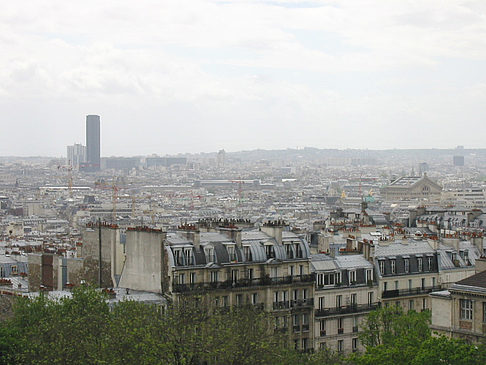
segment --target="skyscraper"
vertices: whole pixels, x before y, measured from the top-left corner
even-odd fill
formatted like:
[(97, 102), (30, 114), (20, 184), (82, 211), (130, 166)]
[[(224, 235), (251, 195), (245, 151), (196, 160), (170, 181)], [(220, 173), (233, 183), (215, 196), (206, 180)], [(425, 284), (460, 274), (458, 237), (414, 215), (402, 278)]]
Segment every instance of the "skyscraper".
[(100, 116), (96, 115), (87, 115), (86, 120), (86, 159), (90, 170), (100, 170)]

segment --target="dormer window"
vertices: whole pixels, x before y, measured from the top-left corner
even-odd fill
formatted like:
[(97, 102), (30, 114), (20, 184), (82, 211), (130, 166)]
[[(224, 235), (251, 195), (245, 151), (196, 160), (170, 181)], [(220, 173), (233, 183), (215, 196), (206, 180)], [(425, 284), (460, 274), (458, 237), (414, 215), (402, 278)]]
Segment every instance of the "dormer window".
[(396, 261), (397, 260), (394, 259), (390, 260), (391, 270), (391, 274), (395, 274), (396, 272)]
[(298, 242), (295, 246), (296, 253), (296, 257), (298, 258), (302, 258), (303, 257), (302, 248), (301, 250), (301, 246)]
[(209, 262), (215, 262), (215, 260), (214, 249), (211, 247), (207, 247), (209, 248), (205, 248), (206, 261)]
[(379, 266), (381, 275), (384, 275), (385, 273), (385, 262), (384, 260), (380, 260), (379, 262)]
[(176, 249), (175, 251), (174, 249), (174, 258), (176, 265), (180, 266), (183, 265), (183, 260), (182, 253), (180, 249)]
[(292, 246), (292, 244), (285, 244), (286, 254), (287, 259), (293, 259), (294, 257), (294, 252)]
[(252, 256), (251, 247), (249, 246), (244, 246), (243, 249), (246, 261), (252, 261)]
[(418, 256), (417, 261), (418, 271), (421, 272), (423, 271), (423, 258), (419, 257)]
[(408, 258), (405, 258), (404, 261), (404, 269), (405, 273), (409, 273), (410, 267), (410, 263)]
[(194, 261), (192, 253), (192, 249), (185, 249), (185, 251), (184, 252), (186, 265), (194, 265)]
[(235, 246), (233, 245), (228, 245), (227, 248), (228, 255), (231, 262), (237, 261)]
[(273, 245), (266, 245), (265, 248), (267, 259), (274, 258), (275, 258), (275, 253)]

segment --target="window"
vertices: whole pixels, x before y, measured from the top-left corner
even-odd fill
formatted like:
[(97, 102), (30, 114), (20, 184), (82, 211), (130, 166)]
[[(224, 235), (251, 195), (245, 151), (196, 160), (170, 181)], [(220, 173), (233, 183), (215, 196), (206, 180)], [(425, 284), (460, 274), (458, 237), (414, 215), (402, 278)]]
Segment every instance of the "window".
[(272, 267), (271, 270), (271, 277), (273, 278), (277, 278), (278, 276), (278, 268), (276, 267)]
[(190, 284), (195, 284), (196, 282), (196, 274), (195, 272), (191, 272), (190, 275)]
[(323, 274), (319, 274), (318, 277), (318, 285), (321, 286), (334, 285), (335, 283), (335, 273), (327, 273)]
[(327, 348), (326, 342), (321, 342), (319, 345), (320, 349), (323, 350)]
[(399, 282), (397, 279), (394, 283), (395, 285), (395, 290), (398, 290), (399, 288)]
[(294, 290), (293, 291), (293, 298), (291, 298), (295, 301), (297, 301), (299, 296), (299, 291), (300, 290), (296, 289)]
[(309, 314), (306, 313), (302, 315), (302, 324), (304, 325), (308, 325), (309, 323)]
[(383, 291), (387, 291), (388, 289), (388, 282), (384, 282), (383, 285)]
[(339, 352), (343, 352), (344, 348), (343, 344), (343, 340), (338, 340), (337, 345), (337, 351)]
[(181, 250), (174, 250), (174, 258), (176, 265), (181, 266), (183, 265), (183, 261), (181, 253)]
[(427, 257), (428, 267), (428, 271), (432, 271), (432, 257)]
[(244, 246), (243, 249), (246, 261), (252, 261), (252, 255), (250, 246)]
[(294, 276), (295, 274), (294, 265), (290, 265), (289, 268), (289, 276)]
[(338, 333), (342, 333), (343, 331), (343, 318), (341, 317), (337, 319), (337, 321)]
[(231, 261), (235, 261), (237, 260), (235, 246), (231, 245), (228, 245), (227, 248), (227, 250), (230, 262)]
[(417, 261), (418, 271), (421, 272), (423, 271), (423, 258), (419, 257), (418, 256)]
[(233, 269), (232, 271), (231, 269), (231, 279), (232, 283), (236, 283), (238, 280), (239, 273), (237, 269)]
[(211, 271), (210, 276), (211, 282), (218, 282), (218, 271)]
[(409, 300), (409, 310), (413, 310), (414, 308), (414, 300)]
[(236, 297), (236, 305), (238, 306), (242, 306), (243, 304), (243, 294), (237, 294)]
[(367, 282), (371, 282), (373, 279), (373, 270), (371, 269), (367, 269), (366, 272), (366, 278)]
[(265, 247), (267, 259), (274, 258), (275, 256), (274, 249), (273, 245), (265, 245)]
[(255, 305), (258, 303), (258, 293), (252, 293), (251, 298), (251, 302), (254, 306)]
[(308, 345), (308, 340), (307, 338), (303, 338), (302, 341), (302, 350), (305, 351), (306, 351), (308, 346), (307, 343)]
[(390, 260), (391, 270), (391, 274), (395, 274), (396, 272), (396, 260), (394, 259), (392, 260)]
[(308, 289), (303, 289), (302, 292), (302, 299), (306, 300), (308, 296)]
[(279, 293), (280, 292), (276, 291), (274, 293), (274, 303), (280, 302), (279, 301)]
[(205, 249), (206, 259), (207, 262), (213, 262), (215, 261), (214, 254), (214, 249), (210, 247)]
[(408, 282), (408, 289), (411, 290), (413, 286), (412, 285), (412, 279), (409, 279)]
[(351, 305), (353, 306), (357, 305), (357, 295), (358, 294), (354, 293), (352, 294), (351, 295)]
[(253, 268), (249, 268), (247, 271), (247, 278), (250, 280), (252, 280), (254, 276), (254, 270)]
[(410, 269), (410, 263), (408, 258), (405, 258), (404, 261), (404, 269), (405, 273), (409, 273)]
[(373, 292), (368, 292), (368, 305), (372, 305), (374, 298)]
[(482, 303), (483, 309), (483, 323), (486, 323), (486, 302), (484, 302)]
[(460, 299), (460, 319), (463, 320), (472, 320), (473, 314), (472, 300), (466, 299)]
[(338, 307), (338, 308), (342, 306), (342, 295), (336, 295), (336, 307)]
[(379, 266), (381, 275), (384, 275), (385, 273), (385, 262), (384, 260), (380, 260), (379, 262)]
[(341, 272), (336, 272), (335, 275), (335, 282), (336, 284), (340, 284), (342, 283), (341, 276)]
[(299, 275), (302, 275), (300, 276), (304, 275), (304, 265), (299, 265)]
[(298, 258), (302, 258), (303, 256), (301, 247), (299, 243), (295, 244), (296, 257)]
[(428, 309), (427, 308), (427, 300), (428, 299), (424, 298), (422, 300), (422, 310)]
[(435, 287), (436, 283), (436, 282), (435, 279), (436, 281), (435, 277), (432, 277), (432, 287)]
[(319, 305), (319, 309), (324, 309), (325, 307), (325, 297), (319, 297), (318, 299)]
[(228, 296), (223, 296), (222, 299), (222, 303), (223, 307), (228, 307), (229, 303)]
[(193, 265), (194, 263), (192, 252), (192, 250), (191, 249), (187, 249), (184, 251), (185, 257), (186, 265)]
[(350, 285), (356, 283), (356, 271), (352, 270), (353, 271), (349, 271), (349, 283)]
[(179, 273), (178, 280), (179, 278), (178, 283), (181, 284), (185, 284), (185, 275), (186, 274), (182, 273), (180, 275)]
[(357, 351), (358, 347), (358, 338), (353, 338), (352, 341), (352, 351), (355, 352)]
[(321, 336), (325, 336), (326, 326), (326, 320), (320, 320), (320, 330)]
[(300, 317), (298, 314), (294, 314), (293, 317), (293, 326), (298, 326), (300, 325), (299, 321), (299, 317)]
[(287, 259), (291, 259), (294, 258), (294, 254), (293, 252), (292, 245), (290, 244), (285, 244), (286, 254)]
[(422, 278), (421, 281), (421, 288), (424, 289), (425, 289), (425, 278)]

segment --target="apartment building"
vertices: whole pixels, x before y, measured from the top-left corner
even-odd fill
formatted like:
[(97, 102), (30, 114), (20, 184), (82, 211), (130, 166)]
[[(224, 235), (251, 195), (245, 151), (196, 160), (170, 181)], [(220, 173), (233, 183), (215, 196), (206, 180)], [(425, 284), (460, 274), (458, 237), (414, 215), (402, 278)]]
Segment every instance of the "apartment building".
[(312, 256), (311, 266), (316, 278), (314, 298), (315, 320), (314, 333), (315, 341), (314, 348), (318, 349), (327, 347), (339, 352), (349, 353), (362, 349), (358, 337), (359, 328), (363, 320), (370, 311), (378, 308), (378, 286), (375, 280), (374, 269), (373, 265), (360, 254), (346, 255), (331, 257), (327, 255), (320, 254)]

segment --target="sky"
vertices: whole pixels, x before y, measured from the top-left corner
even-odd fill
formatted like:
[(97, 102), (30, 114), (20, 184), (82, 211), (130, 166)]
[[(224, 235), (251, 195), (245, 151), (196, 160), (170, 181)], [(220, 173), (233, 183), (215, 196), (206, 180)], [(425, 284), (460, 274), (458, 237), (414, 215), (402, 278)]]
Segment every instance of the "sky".
[(226, 0), (154, 0), (12, 1), (0, 0), (0, 156), (66, 156), (66, 145), (85, 142), (85, 115), (101, 115), (102, 156), (121, 156), (228, 151), (306, 147), (329, 148), (452, 148), (460, 144), (470, 148), (486, 148), (486, 1), (482, 0), (341, 0)]

